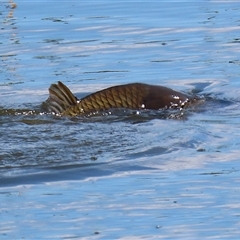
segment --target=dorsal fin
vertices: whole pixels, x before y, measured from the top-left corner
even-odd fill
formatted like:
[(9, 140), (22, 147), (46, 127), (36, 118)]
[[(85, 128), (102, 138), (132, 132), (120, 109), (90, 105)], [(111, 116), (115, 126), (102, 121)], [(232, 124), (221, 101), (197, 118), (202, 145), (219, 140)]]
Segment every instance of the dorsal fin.
[(77, 99), (72, 93), (67, 86), (66, 86), (61, 82), (59, 80), (58, 84), (52, 84), (49, 89), (49, 98), (47, 101), (47, 106), (48, 110), (57, 114), (60, 114), (68, 108), (77, 104)]

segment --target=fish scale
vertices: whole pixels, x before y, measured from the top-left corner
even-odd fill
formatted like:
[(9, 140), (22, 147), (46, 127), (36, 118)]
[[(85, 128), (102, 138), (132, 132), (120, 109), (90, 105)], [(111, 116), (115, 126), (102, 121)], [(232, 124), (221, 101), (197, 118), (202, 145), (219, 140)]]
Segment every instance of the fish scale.
[(91, 94), (79, 100), (71, 92), (62, 82), (58, 82), (58, 84), (52, 84), (49, 89), (49, 97), (46, 103), (49, 112), (52, 112), (59, 115), (68, 116), (74, 116), (87, 114), (99, 111), (107, 110), (113, 108), (126, 108), (138, 110), (141, 109), (155, 109), (155, 110), (171, 108), (181, 109), (192, 103), (196, 102), (197, 98), (188, 96), (187, 95), (162, 86), (145, 84), (143, 83), (134, 83), (116, 86), (101, 90)]

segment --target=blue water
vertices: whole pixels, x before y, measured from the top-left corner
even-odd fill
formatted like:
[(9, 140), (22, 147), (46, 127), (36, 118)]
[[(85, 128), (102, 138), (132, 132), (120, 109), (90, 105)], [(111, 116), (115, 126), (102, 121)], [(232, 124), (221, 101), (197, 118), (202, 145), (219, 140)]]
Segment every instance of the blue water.
[[(28, 1), (18, 0), (16, 8), (11, 8), (11, 1), (0, 2), (0, 210), (0, 239), (7, 239), (201, 239), (240, 239), (240, 174), (239, 170), (240, 90), (240, 68), (239, 5), (237, 1), (187, 1), (183, 2), (131, 1), (60, 1)], [(161, 114), (149, 113), (89, 117), (78, 119), (68, 119), (39, 113), (41, 103), (47, 99), (49, 85), (61, 80), (79, 97), (110, 86), (132, 82), (141, 82), (162, 85), (190, 94), (197, 94), (207, 99), (205, 104), (185, 112), (183, 120), (171, 119), (162, 119)]]

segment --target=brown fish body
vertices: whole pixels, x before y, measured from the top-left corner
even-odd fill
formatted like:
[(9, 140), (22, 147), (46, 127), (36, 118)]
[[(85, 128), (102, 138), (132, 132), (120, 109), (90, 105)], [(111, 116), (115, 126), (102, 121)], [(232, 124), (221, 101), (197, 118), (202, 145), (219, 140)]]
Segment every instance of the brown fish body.
[(183, 108), (185, 104), (189, 102), (190, 97), (184, 94), (162, 86), (152, 85), (140, 83), (134, 83), (123, 85), (116, 86), (104, 89), (96, 92), (85, 97), (80, 100), (77, 100), (68, 88), (63, 84), (64, 83), (59, 82), (56, 84), (52, 84), (49, 89), (50, 96), (48, 100), (49, 110), (54, 113), (66, 116), (73, 116), (82, 115), (94, 112), (106, 110), (114, 108), (143, 109), (154, 109)]

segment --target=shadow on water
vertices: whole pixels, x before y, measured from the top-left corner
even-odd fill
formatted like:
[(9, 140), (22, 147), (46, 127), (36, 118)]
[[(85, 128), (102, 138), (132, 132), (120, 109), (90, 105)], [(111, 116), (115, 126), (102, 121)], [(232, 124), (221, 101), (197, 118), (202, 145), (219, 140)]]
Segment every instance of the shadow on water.
[[(28, 167), (6, 168), (4, 170), (0, 170), (1, 174), (1, 179), (0, 186), (10, 186), (30, 184), (38, 184), (48, 182), (62, 181), (63, 179), (67, 181), (70, 180), (83, 180), (91, 178), (102, 177), (106, 177), (116, 174), (133, 171), (134, 172), (144, 170), (154, 170), (154, 168), (147, 167), (135, 165), (136, 166), (131, 166), (127, 165), (125, 166), (121, 164), (112, 166), (111, 163), (87, 163), (85, 164), (78, 164), (65, 166), (61, 166), (37, 168)], [(3, 173), (7, 171), (7, 175)]]

